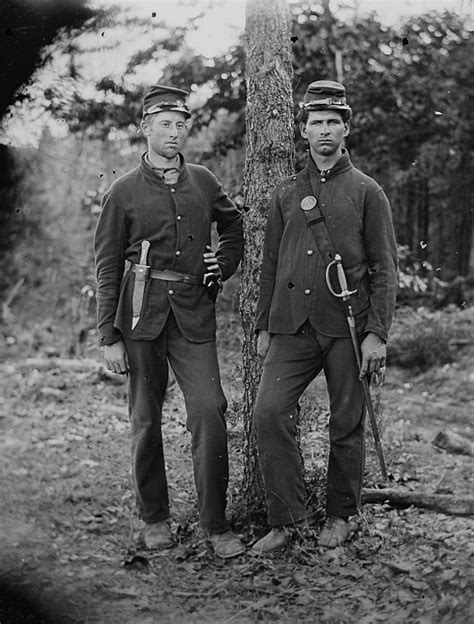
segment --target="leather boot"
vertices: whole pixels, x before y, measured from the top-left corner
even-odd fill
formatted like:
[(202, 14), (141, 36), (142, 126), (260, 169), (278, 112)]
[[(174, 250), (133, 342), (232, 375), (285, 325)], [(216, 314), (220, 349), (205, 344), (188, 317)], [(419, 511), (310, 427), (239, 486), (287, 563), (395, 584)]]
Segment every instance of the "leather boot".
[(244, 553), (246, 549), (245, 546), (238, 536), (229, 530), (222, 533), (213, 533), (209, 534), (208, 539), (212, 546), (216, 555), (221, 558), (225, 559), (234, 557)]
[(147, 549), (162, 549), (174, 547), (174, 540), (168, 520), (145, 525), (143, 537)]
[(350, 525), (347, 519), (341, 517), (329, 516), (328, 517), (319, 537), (319, 545), (326, 548), (335, 548), (342, 545), (347, 539), (351, 531)]
[(287, 527), (282, 526), (280, 527), (276, 527), (255, 543), (252, 547), (252, 553), (261, 555), (262, 554), (273, 552), (286, 546), (290, 532)]

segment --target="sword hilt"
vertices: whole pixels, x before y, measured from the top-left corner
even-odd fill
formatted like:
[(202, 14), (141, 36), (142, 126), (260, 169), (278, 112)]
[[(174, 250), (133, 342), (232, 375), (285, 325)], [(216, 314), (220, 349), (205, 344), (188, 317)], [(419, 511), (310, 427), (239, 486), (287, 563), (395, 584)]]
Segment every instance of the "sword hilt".
[[(357, 289), (353, 290), (349, 290), (343, 266), (342, 265), (342, 259), (340, 255), (336, 254), (333, 261), (329, 263), (326, 269), (326, 281), (328, 288), (332, 295), (336, 297), (341, 298), (345, 301), (353, 294), (357, 293)], [(330, 270), (333, 265), (336, 265), (338, 281), (339, 283), (340, 292), (336, 292), (333, 287), (331, 281)]]

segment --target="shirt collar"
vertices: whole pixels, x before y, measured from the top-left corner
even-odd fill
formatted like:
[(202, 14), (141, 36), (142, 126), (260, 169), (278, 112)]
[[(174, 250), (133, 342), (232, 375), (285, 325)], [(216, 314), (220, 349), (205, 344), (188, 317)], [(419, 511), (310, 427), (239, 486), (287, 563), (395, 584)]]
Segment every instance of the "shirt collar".
[(342, 155), (332, 168), (324, 171), (320, 171), (313, 159), (310, 152), (308, 154), (307, 166), (309, 170), (313, 175), (317, 175), (319, 178), (323, 173), (326, 178), (340, 173), (352, 167), (352, 165), (348, 151), (344, 148), (342, 148)]
[[(179, 170), (174, 167), (163, 169), (154, 166), (149, 159), (148, 152), (142, 153), (140, 167), (145, 176), (169, 185), (170, 184), (175, 184), (178, 180), (181, 181), (187, 175), (186, 162), (184, 155), (180, 152), (179, 155)], [(171, 173), (172, 182), (166, 181), (165, 177)]]

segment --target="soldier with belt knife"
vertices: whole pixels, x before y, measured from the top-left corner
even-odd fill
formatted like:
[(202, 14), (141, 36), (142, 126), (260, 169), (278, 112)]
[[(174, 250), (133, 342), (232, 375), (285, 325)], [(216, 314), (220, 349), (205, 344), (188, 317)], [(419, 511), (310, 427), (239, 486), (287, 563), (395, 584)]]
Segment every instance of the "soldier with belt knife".
[[(349, 517), (355, 515), (360, 508), (364, 461), (364, 413), (368, 394), (367, 377), (385, 367), (386, 342), (394, 310), (397, 285), (397, 252), (389, 203), (381, 187), (371, 178), (354, 167), (342, 143), (349, 133), (351, 110), (346, 101), (344, 85), (322, 79), (308, 85), (300, 116), (300, 132), (309, 144), (308, 164), (301, 172), (280, 182), (273, 195), (266, 231), (257, 311), (258, 351), (265, 360), (254, 413), (259, 455), (265, 484), (269, 532), (252, 547), (255, 553), (270, 552), (285, 545), (294, 527), (307, 522), (306, 497), (299, 449), (296, 441), (297, 407), (301, 394), (320, 371), (324, 369), (330, 402), (329, 440), (330, 446), (327, 476), (326, 521), (319, 538), (319, 544), (327, 549), (341, 545), (350, 534)], [(385, 466), (381, 460), (382, 472), (385, 476)]]
[[(139, 165), (114, 182), (105, 194), (95, 236), (95, 251), (97, 278), (98, 330), (107, 366), (112, 372), (129, 375), (129, 408), (131, 425), (133, 477), (139, 513), (144, 523), (144, 541), (147, 548), (167, 548), (173, 545), (161, 429), (162, 406), (167, 386), (169, 364), (185, 397), (188, 429), (191, 433), (194, 473), (201, 525), (218, 556), (225, 558), (236, 556), (244, 552), (244, 545), (230, 529), (225, 515), (228, 474), (228, 460), (225, 415), (227, 404), (221, 385), (216, 350), (215, 297), (221, 286), (237, 269), (243, 250), (242, 215), (207, 167), (187, 163), (181, 151), (187, 132), (187, 122), (190, 117), (185, 91), (157, 84), (145, 94), (141, 128), (149, 146)], [(215, 224), (219, 239), (217, 250), (211, 248), (211, 231)]]

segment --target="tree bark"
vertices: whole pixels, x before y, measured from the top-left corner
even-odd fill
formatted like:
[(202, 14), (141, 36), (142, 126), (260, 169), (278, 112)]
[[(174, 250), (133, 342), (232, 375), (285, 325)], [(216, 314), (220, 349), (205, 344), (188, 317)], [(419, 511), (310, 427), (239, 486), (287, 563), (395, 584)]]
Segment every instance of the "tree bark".
[(261, 364), (256, 352), (256, 338), (254, 326), (265, 227), (271, 194), (276, 184), (283, 178), (292, 174), (294, 170), (294, 137), (292, 83), (293, 74), (291, 57), (290, 22), (286, 0), (248, 0), (245, 32), (246, 60), (247, 110), (246, 118), (247, 148), (244, 175), (244, 199), (247, 210), (244, 225), (245, 247), (240, 294), (240, 308), (243, 330), (243, 377), (244, 391), (242, 408), (245, 433), (243, 494), (247, 508), (258, 509), (263, 499), (261, 481), (252, 420), (252, 413), (261, 373)]
[(393, 488), (386, 488), (382, 489), (364, 489), (362, 493), (362, 503), (387, 503), (397, 506), (401, 506), (405, 507), (413, 505), (417, 507), (425, 508), (442, 513), (461, 516), (474, 515), (474, 498), (470, 497), (465, 497), (461, 498), (454, 495), (447, 495), (435, 494), (427, 492), (415, 492), (398, 490)]

